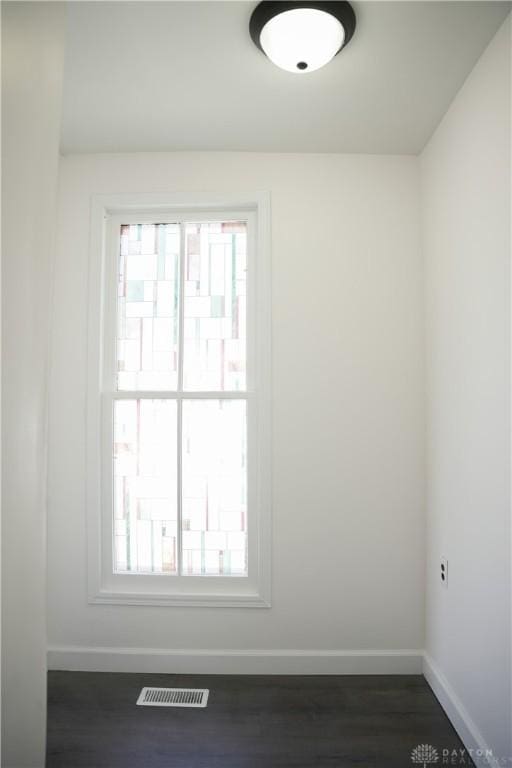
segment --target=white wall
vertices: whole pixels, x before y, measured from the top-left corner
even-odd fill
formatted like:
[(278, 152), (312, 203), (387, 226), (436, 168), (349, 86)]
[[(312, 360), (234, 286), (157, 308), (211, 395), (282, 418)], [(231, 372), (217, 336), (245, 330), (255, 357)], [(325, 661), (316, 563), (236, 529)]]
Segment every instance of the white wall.
[[(49, 639), (51, 647), (193, 649), (335, 649), (421, 649), (423, 641), (423, 436), (423, 372), (422, 271), (419, 240), (418, 161), (411, 157), (227, 154), (214, 153), (68, 156), (61, 162), (58, 245), (50, 400), (49, 521)], [(90, 197), (92, 193), (151, 192), (160, 190), (271, 191), (273, 212), (273, 607), (269, 610), (88, 606), (86, 601), (85, 420), (87, 270)], [(53, 666), (80, 665), (86, 657), (52, 653)], [(401, 670), (419, 668), (399, 655), (397, 662), (391, 655), (380, 668)], [(335, 658), (324, 670), (344, 669)], [(105, 669), (112, 662), (99, 660), (89, 663)]]
[[(510, 173), (510, 21), (506, 22), (489, 46), (452, 105), (421, 157), (427, 321), (427, 458), (428, 520), (427, 651), (430, 657), (426, 671), (468, 746), (487, 744), (499, 759), (512, 756), (510, 686)], [(449, 559), (449, 588), (443, 590), (439, 577), (439, 559), (443, 555)]]
[(41, 768), (44, 764), (46, 713), (45, 477), (46, 465), (46, 380), (48, 341), (48, 307), (52, 242), (54, 236), (62, 78), (65, 4), (61, 3), (6, 3), (2, 3), (2, 342), (3, 359), (2, 384), (2, 450), (3, 466), (2, 489), (3, 533), (2, 570), (2, 619), (3, 767), (8, 768)]

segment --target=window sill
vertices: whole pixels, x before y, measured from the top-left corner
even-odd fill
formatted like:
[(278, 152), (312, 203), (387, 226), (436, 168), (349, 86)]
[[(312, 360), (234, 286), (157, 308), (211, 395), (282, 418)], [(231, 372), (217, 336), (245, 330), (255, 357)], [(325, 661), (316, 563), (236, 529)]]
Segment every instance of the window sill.
[(230, 593), (219, 593), (203, 594), (197, 593), (153, 594), (146, 592), (142, 593), (114, 592), (102, 590), (89, 596), (88, 603), (93, 604), (106, 604), (147, 606), (229, 608), (233, 607), (242, 608), (271, 608), (270, 602), (260, 595), (255, 593), (240, 594)]

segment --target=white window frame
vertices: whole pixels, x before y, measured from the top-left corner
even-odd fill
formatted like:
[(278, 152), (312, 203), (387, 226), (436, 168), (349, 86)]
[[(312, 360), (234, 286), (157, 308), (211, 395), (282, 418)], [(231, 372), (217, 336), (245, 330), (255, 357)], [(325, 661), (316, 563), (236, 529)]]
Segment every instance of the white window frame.
[[(93, 604), (230, 607), (270, 607), (271, 585), (271, 383), (270, 372), (271, 350), (270, 215), (270, 198), (268, 193), (260, 193), (231, 196), (212, 194), (178, 194), (94, 195), (91, 201), (91, 227), (89, 277), (87, 430), (87, 483), (88, 601)], [(248, 227), (247, 391), (243, 393), (208, 393), (207, 397), (231, 399), (243, 397), (247, 402), (248, 446), (248, 576), (214, 575), (197, 576), (164, 574), (114, 573), (112, 538), (112, 403), (115, 398), (134, 397), (133, 392), (115, 391), (115, 336), (119, 232), (121, 223), (172, 222), (222, 220), (247, 220)], [(184, 399), (204, 398), (206, 393), (188, 392), (183, 394), (140, 391), (135, 397), (159, 399), (163, 396)]]

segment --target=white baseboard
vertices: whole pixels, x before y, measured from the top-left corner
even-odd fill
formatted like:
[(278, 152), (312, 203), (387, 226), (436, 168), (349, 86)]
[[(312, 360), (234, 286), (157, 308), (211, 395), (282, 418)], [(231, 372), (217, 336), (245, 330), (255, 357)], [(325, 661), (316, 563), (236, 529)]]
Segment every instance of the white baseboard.
[(423, 672), (426, 679), (469, 753), (477, 768), (503, 768), (503, 763), (499, 761), (499, 756), (493, 757), (491, 751), (479, 730), (446, 678), (428, 654), (424, 653)]
[(53, 670), (118, 672), (220, 674), (300, 674), (304, 675), (369, 674), (420, 674), (422, 670), (423, 651), (419, 650), (215, 650), (180, 650), (98, 647), (53, 646), (48, 649), (48, 669)]

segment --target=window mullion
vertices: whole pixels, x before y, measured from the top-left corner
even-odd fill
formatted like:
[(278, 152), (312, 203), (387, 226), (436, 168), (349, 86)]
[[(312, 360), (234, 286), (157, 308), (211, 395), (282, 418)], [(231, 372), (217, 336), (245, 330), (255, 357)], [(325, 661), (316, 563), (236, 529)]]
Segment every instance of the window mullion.
[(182, 576), (183, 567), (182, 560), (182, 443), (182, 418), (183, 410), (182, 405), (183, 383), (184, 328), (185, 279), (185, 250), (186, 246), (185, 233), (186, 225), (182, 222), (180, 226), (180, 253), (179, 276), (178, 307), (179, 311), (178, 328), (178, 375), (177, 398), (177, 554), (177, 576)]

